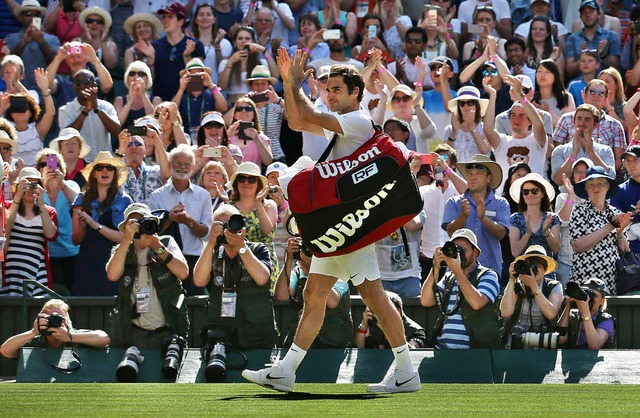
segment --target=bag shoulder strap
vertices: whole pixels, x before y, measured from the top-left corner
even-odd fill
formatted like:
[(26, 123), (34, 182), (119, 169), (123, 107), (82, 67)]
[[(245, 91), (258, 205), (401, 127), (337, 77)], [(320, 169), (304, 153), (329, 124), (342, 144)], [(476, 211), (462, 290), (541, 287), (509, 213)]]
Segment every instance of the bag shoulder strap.
[(332, 139), (318, 160), (317, 160), (316, 164), (326, 161), (338, 138), (338, 134), (334, 132)]

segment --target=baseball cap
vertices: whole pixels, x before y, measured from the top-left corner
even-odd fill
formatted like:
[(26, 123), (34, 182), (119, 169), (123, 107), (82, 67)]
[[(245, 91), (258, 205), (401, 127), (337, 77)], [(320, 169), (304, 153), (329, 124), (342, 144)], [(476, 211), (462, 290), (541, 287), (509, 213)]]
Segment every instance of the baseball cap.
[(316, 75), (316, 79), (318, 79), (318, 80), (329, 76), (331, 68), (331, 66), (327, 65), (323, 66), (322, 66), (317, 70)]
[(125, 209), (124, 216), (124, 220), (118, 225), (118, 229), (123, 233), (124, 233), (129, 216), (135, 213), (142, 215), (144, 217), (152, 218), (159, 223), (159, 218), (153, 215), (150, 209), (146, 204), (140, 203), (133, 203)]
[(220, 124), (224, 126), (225, 122), (222, 115), (218, 112), (214, 112), (207, 114), (201, 121), (200, 126), (203, 126), (210, 122), (215, 122)]
[(472, 230), (466, 228), (463, 228), (456, 230), (451, 237), (451, 241), (452, 241), (458, 238), (463, 238), (467, 239), (481, 254), (481, 250), (478, 244), (478, 242), (477, 238), (475, 234)]
[(544, 3), (550, 4), (550, 0), (530, 0), (530, 5), (531, 5), (539, 1), (546, 2)]
[(268, 166), (265, 173), (265, 176), (268, 176), (270, 173), (277, 172), (281, 174), (284, 170), (288, 168), (289, 167), (285, 164), (280, 162), (274, 162)]
[(624, 159), (625, 155), (630, 155), (635, 157), (640, 158), (640, 145), (630, 145), (622, 155), (621, 158)]
[(601, 292), (603, 296), (609, 295), (609, 293), (606, 289), (606, 286), (604, 281), (600, 279), (596, 278), (590, 278), (583, 284), (587, 287), (593, 290), (597, 290)]
[(186, 12), (185, 7), (181, 4), (177, 2), (173, 2), (162, 8), (157, 11), (158, 16), (159, 15), (166, 14), (173, 14), (179, 17), (184, 19)]
[(584, 0), (580, 3), (579, 10), (580, 12), (583, 8), (584, 7), (590, 7), (594, 9), (599, 12), (600, 10), (600, 8), (598, 4), (595, 0)]
[(453, 61), (449, 58), (445, 56), (438, 56), (431, 60), (428, 65), (430, 69), (434, 66), (437, 65), (445, 65), (445, 64), (452, 70), (454, 70)]

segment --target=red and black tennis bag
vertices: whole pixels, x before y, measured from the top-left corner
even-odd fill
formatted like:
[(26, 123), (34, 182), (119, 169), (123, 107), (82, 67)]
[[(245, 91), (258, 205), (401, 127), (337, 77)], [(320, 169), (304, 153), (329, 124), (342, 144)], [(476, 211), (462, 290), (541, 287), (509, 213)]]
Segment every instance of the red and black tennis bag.
[(395, 232), (423, 209), (423, 202), (415, 177), (411, 171), (408, 152), (400, 147), (376, 125), (373, 137), (348, 156), (340, 159), (325, 161), (337, 138), (336, 134), (316, 164), (296, 174), (288, 185), (289, 204), (304, 244), (315, 256), (322, 257), (340, 255), (352, 252), (377, 241)]

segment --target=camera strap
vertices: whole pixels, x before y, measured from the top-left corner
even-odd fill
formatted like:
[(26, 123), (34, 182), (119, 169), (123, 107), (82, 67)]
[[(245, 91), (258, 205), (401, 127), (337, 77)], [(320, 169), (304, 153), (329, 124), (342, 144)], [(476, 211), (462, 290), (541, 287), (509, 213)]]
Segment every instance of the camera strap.
[(457, 313), (460, 308), (461, 299), (460, 296), (460, 288), (456, 295), (456, 300), (453, 308), (451, 311), (447, 311), (447, 306), (453, 290), (453, 286), (455, 285), (454, 280), (450, 281), (445, 280), (444, 285), (444, 291), (442, 296), (439, 286), (436, 284), (443, 279), (446, 270), (440, 269), (438, 277), (438, 280), (434, 280), (433, 287), (433, 292), (436, 303), (437, 308), (443, 315), (447, 316), (451, 316)]
[(60, 366), (51, 362), (48, 353), (46, 346), (46, 337), (42, 337), (43, 344), (42, 351), (45, 360), (50, 367), (65, 374), (70, 374), (78, 370), (82, 367), (82, 362), (80, 357), (73, 347), (72, 336), (70, 331), (68, 331), (70, 340), (72, 357), (75, 359), (73, 361), (68, 362), (66, 366)]

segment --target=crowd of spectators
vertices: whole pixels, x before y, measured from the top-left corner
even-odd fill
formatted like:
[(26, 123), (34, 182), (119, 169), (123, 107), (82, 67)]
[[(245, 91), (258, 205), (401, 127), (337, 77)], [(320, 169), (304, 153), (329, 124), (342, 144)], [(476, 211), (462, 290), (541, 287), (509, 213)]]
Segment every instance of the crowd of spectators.
[[(276, 58), (279, 48), (306, 53), (308, 76), (302, 87), (320, 110), (329, 113), (326, 86), (332, 64), (351, 64), (359, 70), (365, 83), (361, 105), (390, 137), (412, 151), (413, 166), (424, 200), (424, 210), (405, 226), (407, 247), (399, 230), (376, 245), (384, 288), (405, 297), (419, 297), (425, 306), (442, 305), (436, 293), (462, 297), (462, 313), (442, 320), (440, 336), (426, 330), (431, 344), (442, 347), (490, 346), (464, 323), (465, 311), (478, 311), (472, 318), (507, 317), (513, 326), (549, 329), (574, 317), (561, 304), (568, 281), (593, 285), (598, 292), (596, 307), (579, 304), (576, 315), (586, 321), (602, 313), (605, 295), (616, 295), (616, 261), (628, 251), (640, 251), (640, 234), (637, 230), (640, 170), (640, 59), (640, 2), (629, 0), (423, 0), (254, 0), (107, 1), (5, 0), (0, 3), (0, 152), (3, 162), (3, 296), (20, 296), (24, 279), (32, 279), (66, 296), (115, 296), (119, 274), (107, 275), (105, 266), (124, 239), (125, 210), (133, 203), (147, 204), (159, 222), (159, 235), (171, 235), (190, 271), (180, 281), (187, 295), (224, 293), (224, 264), (247, 250), (235, 241), (218, 254), (221, 223), (238, 214), (245, 219), (245, 235), (261, 268), (244, 267), (237, 273), (246, 293), (272, 311), (262, 293), (301, 305), (309, 260), (297, 240), (283, 233), (290, 212), (277, 176), (298, 161), (316, 160), (329, 141), (323, 136), (296, 132), (288, 125), (282, 79)], [(368, 309), (354, 337), (345, 283), (338, 282), (325, 306), (337, 312), (324, 325), (352, 335), (331, 340), (322, 331), (317, 345), (384, 346), (384, 341), (370, 342), (375, 314)], [(250, 346), (270, 346), (277, 332), (271, 316), (235, 337), (248, 342), (259, 329), (268, 339)], [(442, 247), (452, 236), (460, 254), (457, 264), (442, 254)], [(530, 258), (533, 268), (518, 277), (513, 264)], [(393, 301), (413, 333), (416, 326), (404, 314), (397, 295)], [(422, 329), (413, 340), (419, 348), (428, 344)], [(584, 336), (570, 335), (573, 345), (586, 345)], [(42, 296), (42, 289), (29, 286), (29, 296)], [(260, 277), (247, 284), (245, 278), (258, 269)], [(444, 308), (459, 308), (450, 297)]]

